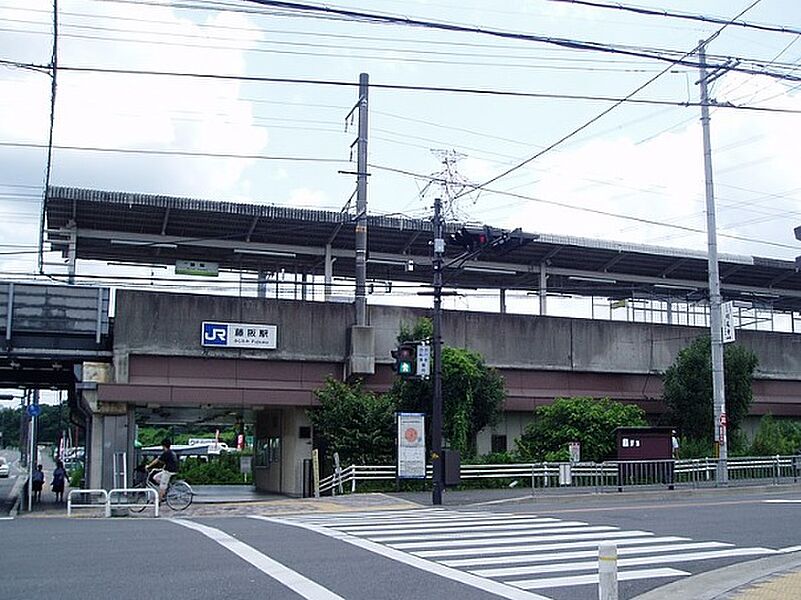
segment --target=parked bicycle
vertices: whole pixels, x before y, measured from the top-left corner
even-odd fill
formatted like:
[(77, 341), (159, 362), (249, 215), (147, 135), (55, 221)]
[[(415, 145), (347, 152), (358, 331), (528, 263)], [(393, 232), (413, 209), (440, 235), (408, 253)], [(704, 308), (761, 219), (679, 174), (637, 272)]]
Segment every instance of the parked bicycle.
[[(194, 493), (190, 485), (186, 482), (173, 477), (170, 481), (165, 496), (164, 501), (172, 510), (179, 511), (185, 510), (192, 504)], [(155, 495), (159, 493), (159, 485), (153, 481), (153, 475), (159, 470), (154, 470), (149, 473), (142, 468), (138, 468), (135, 475), (134, 488), (149, 488), (155, 491)], [(138, 493), (134, 501), (136, 505), (129, 508), (132, 512), (142, 512), (153, 502), (151, 494), (145, 493)]]

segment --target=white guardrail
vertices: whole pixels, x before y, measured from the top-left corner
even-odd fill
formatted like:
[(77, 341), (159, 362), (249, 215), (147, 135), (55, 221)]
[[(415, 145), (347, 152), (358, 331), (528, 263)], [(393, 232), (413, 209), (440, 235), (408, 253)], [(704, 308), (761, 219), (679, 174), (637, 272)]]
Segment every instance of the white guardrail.
[[(108, 492), (103, 489), (73, 489), (68, 492), (67, 507), (67, 517), (72, 516), (73, 509), (78, 508), (104, 508), (104, 513), (108, 503)], [(82, 497), (90, 502), (73, 502), (73, 496)], [(91, 497), (102, 496), (102, 503), (91, 502)]]
[[(565, 486), (594, 488), (598, 491), (643, 485), (695, 487), (715, 484), (718, 460), (713, 458), (697, 459), (636, 461), (608, 461), (600, 463), (563, 463), (552, 462), (474, 465), (462, 464), (460, 473), (462, 481), (498, 480), (498, 485), (508, 486), (516, 481), (529, 483), (532, 489)], [(768, 457), (752, 457), (732, 458), (726, 461), (730, 484), (769, 482), (773, 484), (801, 479), (801, 456), (776, 456)], [(359, 482), (396, 480), (396, 465), (351, 465), (320, 480), (320, 494), (356, 493)], [(433, 469), (428, 465), (426, 478), (431, 479)]]
[[(115, 488), (108, 491), (104, 489), (74, 489), (69, 491), (67, 502), (67, 517), (72, 516), (73, 509), (80, 508), (103, 508), (105, 517), (111, 517), (113, 508), (134, 508), (138, 507), (145, 508), (153, 506), (154, 517), (159, 517), (159, 499), (156, 490), (149, 488), (140, 488)], [(84, 502), (77, 502), (73, 501), (73, 496), (84, 499)], [(142, 497), (143, 493), (148, 501), (143, 506)], [(100, 498), (103, 502), (92, 501), (93, 498)], [(133, 501), (129, 498), (133, 496)]]

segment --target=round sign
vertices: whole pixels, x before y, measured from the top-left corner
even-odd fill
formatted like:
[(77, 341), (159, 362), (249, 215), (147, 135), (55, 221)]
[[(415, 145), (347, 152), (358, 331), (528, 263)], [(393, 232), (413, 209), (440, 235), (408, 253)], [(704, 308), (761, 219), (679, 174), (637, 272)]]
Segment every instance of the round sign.
[(42, 410), (40, 405), (36, 404), (32, 404), (27, 406), (27, 414), (32, 417), (37, 417), (41, 414)]
[(406, 429), (404, 436), (408, 443), (415, 443), (418, 439), (419, 435), (417, 429), (412, 427)]

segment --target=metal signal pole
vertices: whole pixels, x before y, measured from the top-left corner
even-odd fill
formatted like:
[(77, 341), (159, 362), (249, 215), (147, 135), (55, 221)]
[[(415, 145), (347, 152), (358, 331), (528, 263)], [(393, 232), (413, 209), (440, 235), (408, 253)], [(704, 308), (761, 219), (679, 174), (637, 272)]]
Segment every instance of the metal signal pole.
[(716, 219), (711, 150), (708, 87), (709, 76), (706, 67), (705, 43), (702, 39), (699, 46), (700, 72), (701, 116), (703, 139), (708, 248), (708, 262), (712, 374), (713, 378), (714, 438), (718, 451), (717, 482), (722, 485), (728, 485), (727, 459), (728, 455), (724, 368), (724, 350), (722, 336), (721, 301), (716, 232)]
[(442, 273), (443, 265), (443, 257), (445, 249), (444, 230), (442, 215), (442, 203), (440, 198), (435, 198), (434, 208), (433, 273), (434, 303), (432, 348), (433, 352), (433, 391), (432, 414), (432, 451), (431, 456), (433, 476), (432, 505), (441, 505), (444, 485), (444, 476), (442, 454), (442, 364), (441, 353), (442, 347), (441, 324), (442, 310), (441, 305), (443, 281)]

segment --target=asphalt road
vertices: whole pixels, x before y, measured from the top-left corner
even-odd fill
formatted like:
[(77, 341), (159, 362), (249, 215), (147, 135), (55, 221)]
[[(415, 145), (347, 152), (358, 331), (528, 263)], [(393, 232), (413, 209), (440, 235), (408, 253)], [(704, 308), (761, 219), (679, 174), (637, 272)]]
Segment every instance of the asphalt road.
[(22, 518), (0, 522), (0, 566), (13, 577), (0, 577), (0, 597), (8, 600), (47, 596), (82, 599), (121, 598), (187, 599), (243, 597), (331, 600), (342, 598), (357, 600), (444, 598), (479, 600), (494, 598), (580, 600), (597, 598), (597, 587), (591, 582), (597, 542), (607, 538), (620, 541), (621, 570), (635, 579), (620, 581), (621, 599), (632, 598), (642, 592), (692, 574), (767, 555), (801, 543), (801, 528), (797, 525), (801, 502), (801, 492), (748, 493), (734, 490), (716, 494), (659, 499), (612, 496), (467, 507), (332, 515), (319, 514), (265, 519), (242, 517), (204, 517), (180, 522), (162, 518), (108, 519)]
[(18, 461), (19, 455), (17, 451), (8, 449), (2, 449), (0, 453), (8, 462), (10, 466), (10, 473), (8, 478), (0, 478), (0, 516), (6, 515), (11, 508), (14, 500), (11, 496), (12, 490), (20, 473)]

